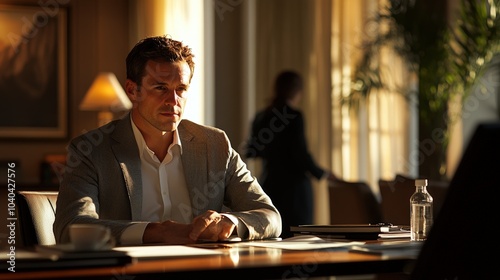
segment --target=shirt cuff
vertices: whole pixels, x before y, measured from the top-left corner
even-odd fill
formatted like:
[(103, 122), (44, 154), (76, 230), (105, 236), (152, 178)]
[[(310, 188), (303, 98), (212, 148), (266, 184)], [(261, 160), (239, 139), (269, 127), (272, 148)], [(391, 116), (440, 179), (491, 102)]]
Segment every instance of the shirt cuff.
[(120, 244), (123, 245), (139, 245), (143, 244), (143, 236), (146, 226), (150, 223), (146, 222), (137, 222), (139, 223), (134, 223), (126, 228), (122, 233), (120, 237)]
[[(221, 215), (226, 217), (231, 220), (236, 227), (236, 235), (241, 238), (244, 239), (248, 237), (248, 229), (244, 223), (240, 222), (238, 218), (235, 216), (231, 214), (225, 213), (221, 213)], [(233, 230), (232, 236), (233, 235), (235, 234)]]

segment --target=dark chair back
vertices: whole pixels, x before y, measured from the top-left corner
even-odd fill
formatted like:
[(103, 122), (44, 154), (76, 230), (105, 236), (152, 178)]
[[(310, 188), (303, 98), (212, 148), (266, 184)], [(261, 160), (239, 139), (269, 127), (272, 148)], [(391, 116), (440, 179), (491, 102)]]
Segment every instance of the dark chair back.
[(409, 200), (411, 196), (415, 191), (414, 180), (397, 174), (395, 180), (380, 180), (378, 181), (381, 198), (381, 211), (385, 222), (389, 222), (396, 225), (409, 225), (410, 212), (410, 207)]
[(378, 200), (369, 186), (366, 182), (356, 182), (340, 180), (337, 180), (329, 184), (330, 222), (332, 224), (359, 224), (378, 223), (382, 222), (382, 216), (381, 214)]

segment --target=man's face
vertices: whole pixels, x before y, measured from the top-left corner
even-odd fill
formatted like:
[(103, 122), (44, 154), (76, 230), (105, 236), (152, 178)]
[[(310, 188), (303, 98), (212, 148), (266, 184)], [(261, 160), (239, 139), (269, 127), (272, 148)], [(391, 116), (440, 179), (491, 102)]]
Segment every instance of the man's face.
[(133, 110), (134, 121), (141, 128), (153, 132), (156, 130), (163, 132), (170, 132), (175, 130), (182, 118), (189, 86), (190, 69), (187, 63), (183, 61), (171, 63), (169, 62), (163, 62), (147, 61), (145, 75), (142, 79), (142, 85), (138, 86), (133, 82), (127, 79), (127, 92), (134, 105)]

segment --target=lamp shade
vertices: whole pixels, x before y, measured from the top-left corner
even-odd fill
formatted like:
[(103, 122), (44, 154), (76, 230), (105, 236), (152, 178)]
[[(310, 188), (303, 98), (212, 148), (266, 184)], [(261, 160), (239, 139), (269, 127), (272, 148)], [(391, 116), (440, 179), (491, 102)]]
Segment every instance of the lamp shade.
[(116, 77), (112, 72), (103, 72), (98, 75), (87, 92), (80, 105), (80, 110), (101, 111), (122, 111), (132, 108), (132, 104)]

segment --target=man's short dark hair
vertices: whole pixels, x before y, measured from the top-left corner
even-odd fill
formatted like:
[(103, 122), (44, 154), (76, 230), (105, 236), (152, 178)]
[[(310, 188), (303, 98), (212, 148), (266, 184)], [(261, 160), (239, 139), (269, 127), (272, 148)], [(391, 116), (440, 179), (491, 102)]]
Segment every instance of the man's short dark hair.
[(192, 79), (194, 71), (194, 64), (192, 50), (181, 42), (174, 40), (164, 35), (162, 36), (158, 36), (148, 37), (138, 42), (129, 53), (126, 59), (126, 64), (127, 78), (134, 82), (140, 87), (142, 79), (145, 75), (146, 67), (146, 63), (150, 60), (157, 62), (175, 62), (186, 61), (191, 71), (189, 82)]

